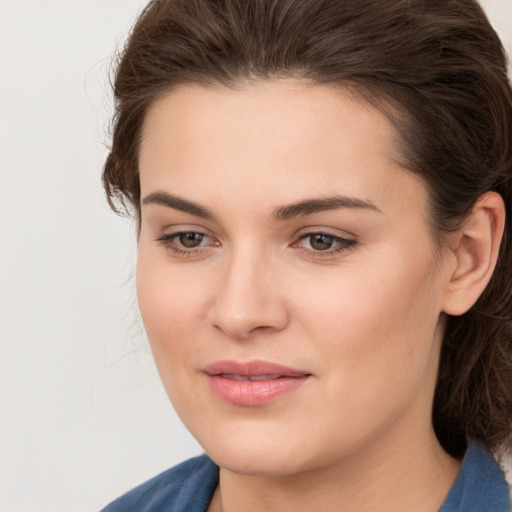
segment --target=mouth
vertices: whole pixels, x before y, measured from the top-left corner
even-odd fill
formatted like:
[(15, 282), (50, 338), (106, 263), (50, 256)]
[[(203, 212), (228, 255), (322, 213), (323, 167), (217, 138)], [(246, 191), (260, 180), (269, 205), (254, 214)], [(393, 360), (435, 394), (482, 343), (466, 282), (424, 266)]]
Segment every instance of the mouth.
[(271, 375), (258, 375), (250, 376), (235, 374), (231, 374), (223, 373), (218, 375), (220, 377), (231, 380), (238, 381), (261, 381), (278, 379), (283, 376), (277, 374)]
[(211, 391), (221, 399), (234, 405), (249, 406), (260, 406), (275, 401), (280, 397), (296, 390), (304, 384), (313, 374), (270, 362), (260, 361), (239, 362), (235, 361), (218, 361), (206, 367), (203, 371), (207, 378)]

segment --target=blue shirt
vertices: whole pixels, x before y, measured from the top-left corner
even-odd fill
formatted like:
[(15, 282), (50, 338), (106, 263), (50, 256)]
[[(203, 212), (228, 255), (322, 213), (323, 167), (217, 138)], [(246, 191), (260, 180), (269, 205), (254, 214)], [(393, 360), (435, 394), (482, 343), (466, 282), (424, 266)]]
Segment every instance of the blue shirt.
[[(206, 512), (214, 491), (218, 483), (219, 469), (213, 461), (205, 455), (188, 460), (162, 473), (119, 498), (106, 507), (102, 512)], [(478, 444), (470, 444), (456, 480), (439, 512), (510, 512), (509, 491), (503, 473), (489, 452)]]
[(444, 503), (439, 512), (511, 512), (511, 506), (508, 487), (503, 473), (489, 452), (479, 444), (471, 444), (468, 448), (460, 471)]

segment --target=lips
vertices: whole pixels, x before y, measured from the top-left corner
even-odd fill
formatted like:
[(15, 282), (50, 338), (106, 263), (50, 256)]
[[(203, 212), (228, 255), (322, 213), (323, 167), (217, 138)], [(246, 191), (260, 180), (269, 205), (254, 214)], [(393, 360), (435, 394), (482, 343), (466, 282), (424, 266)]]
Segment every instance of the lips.
[(219, 376), (227, 379), (239, 381), (246, 381), (244, 380), (257, 381), (272, 380), (282, 377), (278, 374), (270, 375), (259, 375), (249, 376), (236, 374), (232, 374), (222, 373), (224, 374), (219, 374)]
[(203, 371), (207, 378), (211, 390), (220, 398), (225, 401), (236, 405), (251, 406), (263, 405), (272, 401), (299, 388), (311, 377), (310, 373), (270, 362), (260, 361), (239, 362), (235, 361), (218, 361), (206, 367)]

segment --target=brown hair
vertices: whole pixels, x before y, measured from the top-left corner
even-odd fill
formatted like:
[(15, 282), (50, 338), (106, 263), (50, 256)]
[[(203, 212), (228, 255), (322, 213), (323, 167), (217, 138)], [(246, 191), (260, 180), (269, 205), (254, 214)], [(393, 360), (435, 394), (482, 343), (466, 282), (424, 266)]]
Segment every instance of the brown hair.
[(145, 114), (154, 102), (178, 84), (193, 83), (234, 87), (247, 81), (283, 77), (297, 77), (320, 84), (335, 84), (349, 88), (385, 112), (395, 125), (401, 140), (401, 152), (407, 168), (423, 178), (429, 190), (432, 229), (441, 241), (442, 234), (456, 229), (482, 194), (493, 189), (504, 197), (508, 219), (495, 273), (483, 295), (468, 313), (448, 319), (441, 356), (433, 409), (433, 423), (441, 444), (451, 455), (462, 456), (469, 438), (480, 440), (496, 451), (510, 446), (512, 426), (512, 249), (511, 245), (512, 193), (512, 91), (507, 77), (506, 56), (498, 38), (476, 0), (153, 0), (142, 12), (121, 55), (115, 79), (116, 110), (111, 150), (105, 163), (103, 181), (111, 207), (131, 206), (136, 216), (140, 218), (140, 190), (138, 170), (138, 150)]

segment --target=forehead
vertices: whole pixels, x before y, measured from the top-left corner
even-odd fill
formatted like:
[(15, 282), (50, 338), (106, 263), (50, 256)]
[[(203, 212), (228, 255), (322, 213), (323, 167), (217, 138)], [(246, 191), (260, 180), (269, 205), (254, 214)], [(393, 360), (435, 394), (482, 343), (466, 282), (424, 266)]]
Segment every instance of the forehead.
[(212, 195), (222, 196), (221, 183), (230, 190), (226, 198), (234, 202), (236, 197), (243, 197), (248, 190), (273, 207), (308, 196), (335, 193), (346, 195), (386, 196), (390, 202), (401, 200), (406, 187), (416, 195), (424, 195), (424, 187), (418, 177), (399, 167), (396, 147), (397, 133), (387, 118), (376, 109), (342, 89), (323, 85), (311, 85), (295, 80), (288, 79), (257, 83), (234, 89), (222, 87), (207, 88), (196, 85), (185, 85), (174, 90), (154, 104), (148, 111), (143, 129), (140, 152), (141, 187), (143, 196), (157, 189), (176, 190), (200, 202), (211, 201)]
[[(391, 154), (395, 152), (397, 133), (387, 119), (373, 107), (344, 88), (326, 85), (317, 85), (294, 79), (281, 79), (270, 81), (259, 81), (235, 88), (228, 88), (223, 86), (205, 87), (195, 84), (188, 84), (177, 87), (152, 105), (147, 113), (142, 133), (142, 141), (150, 139), (154, 142), (166, 138), (165, 142), (176, 141), (192, 143), (202, 137), (215, 143), (229, 135), (233, 145), (247, 144), (251, 147), (257, 146), (275, 149), (278, 145), (285, 152), (288, 148), (287, 141), (307, 142), (306, 148), (313, 146), (320, 151), (328, 142), (327, 133), (349, 127), (354, 135), (360, 135), (358, 144), (350, 145), (355, 150), (371, 137), (374, 150)], [(344, 143), (340, 140), (339, 148)]]

